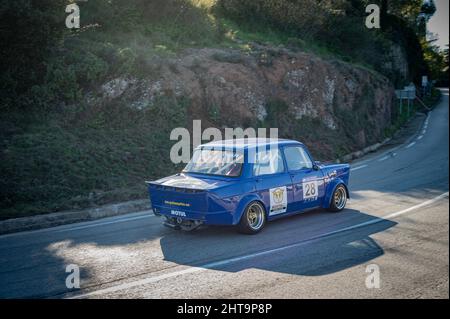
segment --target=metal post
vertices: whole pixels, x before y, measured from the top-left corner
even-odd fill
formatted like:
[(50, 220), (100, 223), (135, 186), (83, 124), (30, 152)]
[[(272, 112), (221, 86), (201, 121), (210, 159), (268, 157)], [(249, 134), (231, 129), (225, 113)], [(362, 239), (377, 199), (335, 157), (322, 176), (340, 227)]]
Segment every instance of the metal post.
[(408, 104), (407, 117), (411, 116), (410, 115), (410, 100), (408, 97)]

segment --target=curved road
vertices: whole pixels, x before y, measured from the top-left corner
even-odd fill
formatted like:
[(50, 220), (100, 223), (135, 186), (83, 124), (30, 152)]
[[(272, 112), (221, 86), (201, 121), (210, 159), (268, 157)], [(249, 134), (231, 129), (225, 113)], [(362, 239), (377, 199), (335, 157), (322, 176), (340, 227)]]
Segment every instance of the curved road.
[[(263, 232), (255, 236), (240, 235), (228, 227), (206, 227), (190, 233), (178, 232), (161, 226), (162, 220), (147, 212), (29, 232), (0, 236), (0, 298), (32, 297), (37, 298), (380, 298), (449, 298), (449, 269), (448, 134), (449, 114), (448, 90), (444, 90), (443, 101), (423, 121), (422, 128), (404, 144), (379, 152), (352, 164), (351, 183), (351, 199), (346, 210), (337, 215), (318, 210), (269, 223)], [(66, 288), (66, 266), (74, 263), (80, 269), (81, 289)], [(369, 276), (379, 275), (379, 286), (365, 285)]]

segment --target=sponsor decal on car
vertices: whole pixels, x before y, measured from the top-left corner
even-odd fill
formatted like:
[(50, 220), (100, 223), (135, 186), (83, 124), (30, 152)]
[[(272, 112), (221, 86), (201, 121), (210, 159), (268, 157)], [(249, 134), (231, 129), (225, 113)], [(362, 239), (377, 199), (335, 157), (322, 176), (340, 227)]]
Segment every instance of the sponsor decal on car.
[(316, 180), (303, 180), (302, 182), (303, 196), (303, 200), (307, 201), (308, 200), (314, 200), (318, 198), (318, 181)]
[(270, 208), (269, 215), (273, 215), (280, 214), (286, 212), (287, 208), (287, 190), (286, 186), (282, 186), (284, 187), (271, 188), (270, 191)]
[(186, 213), (182, 211), (175, 210), (171, 210), (171, 214), (175, 216), (184, 217), (186, 217)]
[(191, 207), (189, 203), (177, 202), (173, 201), (169, 201), (165, 200), (164, 203), (168, 205), (177, 206)]

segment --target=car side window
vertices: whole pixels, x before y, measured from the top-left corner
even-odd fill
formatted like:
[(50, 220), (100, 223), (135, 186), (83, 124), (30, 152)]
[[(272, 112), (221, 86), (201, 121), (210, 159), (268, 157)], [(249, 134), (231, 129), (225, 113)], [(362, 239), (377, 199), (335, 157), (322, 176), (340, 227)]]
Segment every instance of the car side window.
[(261, 150), (256, 153), (255, 164), (254, 162), (253, 170), (254, 176), (258, 176), (265, 175), (280, 173), (284, 172), (284, 164), (279, 147), (274, 149), (266, 150)]
[(288, 147), (284, 148), (285, 159), (286, 159), (288, 170), (293, 171), (303, 169), (309, 169), (313, 167), (313, 164), (309, 156), (303, 148), (298, 146), (290, 146), (292, 147)]

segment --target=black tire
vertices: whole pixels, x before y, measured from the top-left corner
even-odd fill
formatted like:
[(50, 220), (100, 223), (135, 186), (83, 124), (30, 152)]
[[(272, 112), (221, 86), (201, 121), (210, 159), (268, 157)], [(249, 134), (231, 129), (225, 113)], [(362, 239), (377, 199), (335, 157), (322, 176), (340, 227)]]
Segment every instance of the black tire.
[[(245, 209), (237, 228), (240, 233), (249, 234), (251, 235), (260, 232), (264, 227), (266, 223), (266, 214), (264, 206), (258, 201), (252, 201)], [(254, 216), (250, 216), (251, 213)], [(255, 218), (255, 214), (257, 215)]]
[(339, 184), (335, 189), (332, 195), (331, 201), (328, 210), (332, 212), (338, 212), (342, 211), (345, 207), (347, 200), (347, 192), (345, 187), (343, 184)]

